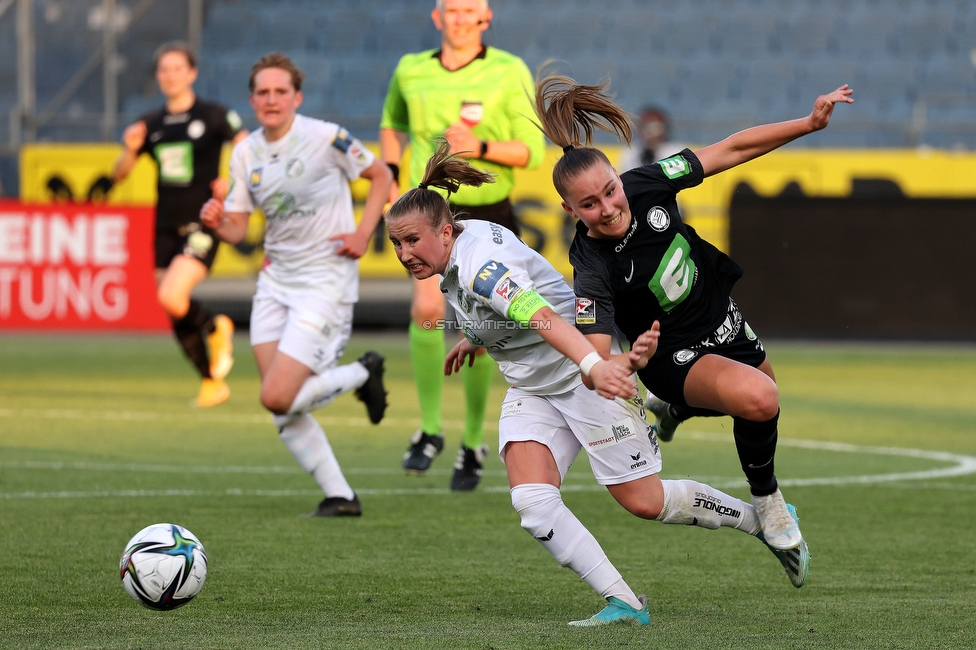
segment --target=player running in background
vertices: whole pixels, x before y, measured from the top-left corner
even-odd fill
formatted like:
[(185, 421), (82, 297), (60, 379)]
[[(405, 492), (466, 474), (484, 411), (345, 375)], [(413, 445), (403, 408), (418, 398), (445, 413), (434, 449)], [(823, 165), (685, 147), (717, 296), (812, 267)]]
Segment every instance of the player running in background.
[(199, 223), (200, 208), (212, 196), (222, 200), (227, 191), (227, 181), (217, 177), (222, 146), (226, 141), (240, 142), (247, 134), (237, 113), (218, 104), (198, 99), (192, 89), (198, 73), (194, 54), (186, 44), (174, 42), (162, 46), (156, 53), (156, 79), (166, 100), (164, 107), (145, 115), (124, 130), (124, 149), (113, 166), (112, 181), (118, 184), (129, 175), (141, 154), (151, 154), (158, 168), (156, 221), (155, 226), (155, 261), (159, 303), (170, 317), (176, 338), (202, 378), (196, 404), (207, 407), (225, 402), (231, 393), (225, 379), (233, 364), (232, 348), (233, 322), (225, 315), (212, 316), (202, 304), (191, 297), (192, 291), (207, 275), (216, 255), (218, 243), (212, 231)]
[(810, 116), (790, 121), (753, 127), (695, 152), (686, 149), (671, 158), (618, 175), (602, 152), (588, 145), (595, 127), (616, 134), (629, 143), (631, 132), (626, 113), (614, 105), (601, 86), (582, 86), (565, 77), (547, 77), (537, 84), (536, 104), (545, 134), (565, 152), (553, 169), (553, 182), (565, 210), (580, 218), (569, 255), (575, 274), (575, 293), (585, 308), (576, 312), (576, 324), (601, 354), (609, 355), (616, 327), (633, 343), (654, 322), (661, 322), (661, 334), (656, 355), (637, 374), (658, 401), (649, 407), (658, 415), (658, 433), (663, 441), (672, 438), (676, 423), (694, 415), (732, 415), (734, 441), (768, 545), (782, 551), (806, 548), (794, 511), (784, 502), (774, 471), (779, 401), (773, 371), (760, 341), (729, 295), (743, 271), (733, 260), (704, 240), (681, 219), (676, 200), (678, 191), (701, 184), (703, 179), (760, 156), (799, 137), (826, 127), (836, 103), (850, 103), (852, 91), (846, 85), (817, 98)]
[[(337, 363), (350, 336), (354, 303), (358, 300), (358, 264), (378, 223), (393, 180), (389, 168), (338, 125), (298, 115), (304, 75), (286, 55), (272, 52), (254, 63), (250, 77), (250, 102), (261, 128), (235, 147), (231, 160), (231, 188), (224, 202), (214, 198), (204, 204), (200, 219), (225, 241), (236, 243), (244, 239), (251, 210), (260, 205), (267, 218), (265, 240), (266, 264), (259, 274), (250, 323), (251, 343), (261, 377), (261, 404), (271, 411), (282, 441), (303, 469), (312, 474), (326, 495), (314, 516), (359, 516), (362, 512), (361, 504), (345, 478), (325, 434), (310, 412), (332, 402), (339, 395), (352, 389), (365, 404), (372, 423), (381, 421), (387, 405), (383, 384), (384, 358), (370, 350), (357, 361), (343, 366)], [(371, 182), (360, 225), (356, 226), (349, 183), (361, 177)]]
[[(650, 624), (646, 597), (636, 595), (607, 557), (594, 537), (562, 502), (560, 488), (563, 478), (582, 448), (586, 450), (594, 476), (626, 510), (641, 518), (713, 529), (726, 526), (763, 538), (755, 507), (694, 480), (660, 480), (661, 457), (653, 429), (646, 423), (632, 373), (645, 365), (655, 351), (660, 333), (657, 322), (634, 340), (631, 352), (606, 359), (572, 324), (578, 305), (573, 291), (550, 263), (502, 226), (479, 220), (456, 221), (445, 199), (432, 188), (454, 192), (461, 186), (490, 182), (491, 176), (450, 155), (447, 143), (435, 152), (418, 187), (405, 193), (387, 210), (387, 228), (399, 259), (415, 278), (441, 277), (440, 284), (465, 338), (448, 353), (443, 372), (449, 374), (474, 361), (477, 348), (486, 348), (511, 386), (503, 402), (499, 423), (499, 454), (507, 469), (513, 505), (521, 517), (521, 524), (562, 566), (568, 566), (609, 602), (598, 614), (570, 625), (593, 626), (619, 622)], [(796, 587), (802, 586), (810, 566), (805, 549), (781, 553), (772, 549)]]
[[(482, 37), (493, 16), (486, 0), (438, 0), (430, 16), (442, 36), (441, 48), (403, 56), (393, 74), (384, 106), (380, 131), (382, 156), (397, 176), (407, 141), (412, 151), (407, 187), (416, 187), (434, 148), (434, 138), (446, 137), (453, 153), (470, 159), (474, 167), (492, 172), (498, 181), (489, 187), (463, 187), (451, 198), (453, 211), (461, 218), (475, 218), (499, 223), (518, 234), (517, 224), (509, 197), (514, 183), (514, 167), (538, 167), (545, 152), (544, 138), (532, 122), (532, 75), (521, 59), (509, 53), (483, 44)], [(415, 282), (409, 333), (411, 354), (421, 413), (421, 426), (412, 437), (402, 465), (407, 473), (424, 474), (444, 446), (441, 405), (444, 378), (441, 365), (446, 353), (444, 332), (434, 326), (445, 318), (444, 301), (435, 278)], [(483, 425), (494, 364), (483, 356), (462, 372), (466, 405), (465, 428), (450, 485), (452, 490), (474, 490), (479, 482), (486, 453)], [(391, 201), (396, 199), (400, 185), (394, 185)]]

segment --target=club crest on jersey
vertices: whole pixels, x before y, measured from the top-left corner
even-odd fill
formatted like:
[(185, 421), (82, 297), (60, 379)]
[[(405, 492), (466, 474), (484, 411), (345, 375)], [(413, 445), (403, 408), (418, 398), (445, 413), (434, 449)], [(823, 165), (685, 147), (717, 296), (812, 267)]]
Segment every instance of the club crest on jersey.
[(694, 359), (699, 354), (695, 351), (687, 349), (677, 351), (673, 355), (673, 359), (676, 364), (681, 365), (685, 365)]
[(686, 160), (680, 154), (660, 161), (658, 163), (667, 177), (671, 179), (679, 178), (690, 173), (691, 169)]
[(595, 302), (591, 299), (583, 297), (577, 297), (575, 300), (576, 309), (575, 310), (575, 324), (596, 324), (596, 319)]
[(262, 179), (262, 172), (263, 168), (259, 167), (251, 170), (249, 181), (249, 185), (251, 189), (255, 189), (259, 187), (261, 183)]
[(205, 123), (201, 120), (197, 119), (190, 122), (187, 127), (187, 134), (192, 139), (198, 139), (203, 135), (206, 129)]
[(299, 159), (292, 159), (287, 161), (285, 169), (285, 173), (288, 178), (295, 178), (299, 177), (303, 174), (305, 169), (303, 161)]
[(487, 299), (491, 299), (491, 293), (504, 276), (509, 273), (509, 269), (501, 263), (494, 260), (489, 260), (477, 273), (475, 278), (472, 283), (471, 288), (477, 294)]
[(666, 231), (670, 224), (670, 215), (663, 207), (655, 206), (648, 211), (647, 216), (647, 222), (650, 227), (656, 231), (661, 232)]

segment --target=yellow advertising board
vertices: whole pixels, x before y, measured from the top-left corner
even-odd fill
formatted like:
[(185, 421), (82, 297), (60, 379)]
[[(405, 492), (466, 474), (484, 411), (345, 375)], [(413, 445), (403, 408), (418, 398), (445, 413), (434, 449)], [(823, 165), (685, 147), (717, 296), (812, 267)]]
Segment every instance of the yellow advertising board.
[[(976, 197), (976, 154), (963, 152), (898, 150), (789, 149), (777, 151), (705, 180), (701, 186), (680, 193), (683, 216), (702, 236), (724, 250), (728, 249), (728, 208), (737, 185), (747, 182), (759, 195), (776, 195), (793, 182), (809, 196), (848, 196), (855, 179), (880, 179), (896, 183), (907, 197)], [(90, 194), (99, 199), (96, 183), (108, 175), (121, 146), (113, 144), (68, 145), (41, 144), (24, 146), (21, 153), (21, 201), (46, 203), (55, 200), (86, 200)], [(573, 219), (563, 211), (551, 181), (551, 168), (562, 152), (550, 146), (542, 165), (536, 170), (517, 170), (512, 199), (523, 227), (523, 238), (567, 276), (572, 276), (566, 253), (574, 231)], [(262, 213), (253, 214), (247, 239), (236, 247), (222, 246), (212, 270), (215, 276), (253, 275), (259, 270), (263, 252), (260, 246), (264, 225)], [(144, 155), (128, 179), (110, 190), (106, 200), (112, 204), (141, 205), (154, 204), (156, 175), (154, 163)], [(384, 234), (378, 233), (360, 264), (363, 277), (401, 277), (405, 274)], [(361, 180), (351, 184), (358, 217), (369, 186)], [(619, 147), (603, 148), (612, 161), (619, 159)], [(221, 165), (225, 175), (229, 151), (226, 147)], [(378, 145), (368, 144), (369, 149), (378, 152)]]

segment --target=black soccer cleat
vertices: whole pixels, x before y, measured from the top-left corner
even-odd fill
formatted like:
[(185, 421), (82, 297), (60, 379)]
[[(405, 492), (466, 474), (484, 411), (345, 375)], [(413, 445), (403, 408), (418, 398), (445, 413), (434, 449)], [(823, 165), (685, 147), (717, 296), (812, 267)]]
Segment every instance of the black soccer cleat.
[(483, 444), (477, 449), (468, 449), (462, 442), (455, 464), (450, 486), (451, 491), (473, 491), (479, 483), (483, 472), (483, 464), (489, 450), (487, 445)]
[(370, 421), (374, 424), (378, 424), (383, 418), (388, 404), (386, 400), (387, 392), (383, 384), (384, 364), (384, 357), (375, 351), (367, 351), (358, 359), (359, 363), (365, 367), (369, 374), (365, 383), (355, 391), (357, 398), (365, 404)]
[(444, 443), (443, 434), (432, 435), (418, 429), (411, 437), (409, 446), (403, 460), (403, 468), (407, 474), (423, 475), (428, 470), (433, 459), (442, 451)]
[(325, 517), (362, 516), (362, 508), (357, 496), (354, 494), (352, 501), (341, 497), (327, 497), (319, 504), (315, 512), (309, 515), (313, 517)]

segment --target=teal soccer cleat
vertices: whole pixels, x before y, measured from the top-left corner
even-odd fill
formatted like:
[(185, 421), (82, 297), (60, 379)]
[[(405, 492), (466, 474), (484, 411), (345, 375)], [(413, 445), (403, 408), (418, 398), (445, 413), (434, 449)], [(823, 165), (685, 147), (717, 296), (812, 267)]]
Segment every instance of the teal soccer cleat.
[[(809, 573), (810, 555), (806, 540), (802, 541), (799, 547), (784, 551), (778, 550), (770, 546), (766, 542), (761, 530), (756, 536), (765, 544), (781, 563), (791, 582), (797, 589), (804, 585)], [(787, 503), (787, 509), (798, 525), (799, 520), (795, 507)]]
[(590, 627), (621, 623), (640, 625), (650, 625), (650, 618), (646, 596), (642, 594), (638, 597), (643, 606), (639, 611), (618, 598), (612, 596), (607, 598), (608, 604), (598, 613), (587, 619), (569, 622), (569, 626), (584, 627)]

